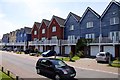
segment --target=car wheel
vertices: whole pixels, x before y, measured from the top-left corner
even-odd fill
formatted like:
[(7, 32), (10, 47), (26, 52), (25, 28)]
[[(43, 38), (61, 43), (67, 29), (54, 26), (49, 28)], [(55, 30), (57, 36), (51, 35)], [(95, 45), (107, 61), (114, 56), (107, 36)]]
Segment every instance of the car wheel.
[(60, 80), (60, 77), (57, 73), (55, 76), (55, 80)]
[(41, 73), (40, 69), (37, 69), (37, 74), (40, 74)]

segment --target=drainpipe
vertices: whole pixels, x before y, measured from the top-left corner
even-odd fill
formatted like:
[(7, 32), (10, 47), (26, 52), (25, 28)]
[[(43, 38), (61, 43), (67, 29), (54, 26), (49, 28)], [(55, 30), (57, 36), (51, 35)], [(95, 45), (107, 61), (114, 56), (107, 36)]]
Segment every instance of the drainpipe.
[(101, 50), (101, 40), (102, 36), (101, 29), (101, 17), (100, 20), (100, 30), (99, 41), (99, 53)]

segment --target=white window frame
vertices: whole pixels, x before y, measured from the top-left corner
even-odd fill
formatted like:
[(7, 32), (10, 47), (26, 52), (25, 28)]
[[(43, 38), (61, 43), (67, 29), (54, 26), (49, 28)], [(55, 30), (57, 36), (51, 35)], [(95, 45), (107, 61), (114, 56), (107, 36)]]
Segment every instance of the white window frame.
[(57, 36), (53, 36), (51, 37), (53, 40), (57, 40)]
[(52, 28), (52, 32), (56, 32), (56, 26), (53, 26)]
[(22, 37), (24, 35), (21, 34), (20, 36)]
[(35, 29), (34, 34), (35, 35), (37, 35), (37, 31)]
[(93, 33), (91, 34), (86, 34), (85, 37), (87, 39), (95, 39), (95, 34)]
[(74, 30), (74, 25), (71, 25), (70, 27), (70, 31), (73, 30)]
[(26, 37), (26, 33), (25, 32), (24, 37)]
[(87, 22), (86, 24), (87, 28), (89, 28), (93, 27), (93, 22)]
[(45, 34), (45, 29), (42, 29), (42, 34)]
[(47, 38), (43, 37), (42, 36), (41, 40), (45, 40)]
[(88, 33), (87, 35), (86, 33), (85, 38), (88, 39), (89, 37)]
[(110, 18), (110, 25), (120, 24), (119, 23), (119, 17), (112, 17), (114, 18)]

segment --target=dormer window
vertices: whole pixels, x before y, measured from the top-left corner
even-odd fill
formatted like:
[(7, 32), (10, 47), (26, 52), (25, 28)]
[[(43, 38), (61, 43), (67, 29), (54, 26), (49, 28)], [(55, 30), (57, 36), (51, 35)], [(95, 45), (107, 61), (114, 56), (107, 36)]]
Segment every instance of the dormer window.
[(70, 28), (70, 30), (74, 30), (74, 25), (71, 25)]
[(86, 26), (88, 27), (86, 28), (90, 28), (93, 27), (93, 22), (87, 22)]
[(119, 23), (119, 17), (112, 17), (114, 18), (110, 18), (110, 25), (120, 24)]
[(52, 28), (52, 32), (56, 32), (56, 26), (53, 26)]
[(45, 29), (42, 29), (42, 34), (45, 34)]
[(34, 31), (34, 35), (37, 35), (37, 31)]

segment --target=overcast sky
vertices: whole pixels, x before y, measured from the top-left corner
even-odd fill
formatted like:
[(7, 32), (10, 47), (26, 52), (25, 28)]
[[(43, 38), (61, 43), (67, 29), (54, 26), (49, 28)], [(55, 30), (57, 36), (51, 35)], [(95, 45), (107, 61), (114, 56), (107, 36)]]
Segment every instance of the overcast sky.
[[(35, 21), (36, 22), (40, 22), (43, 20), (41, 19), (46, 19), (51, 20), (53, 14), (54, 15), (64, 18), (65, 19), (66, 19), (70, 11), (80, 16), (82, 16), (87, 7), (91, 7), (94, 10), (99, 14), (101, 15), (111, 0), (0, 0), (0, 39), (1, 39), (3, 34), (8, 33), (11, 31), (22, 28), (26, 26), (28, 27), (32, 27)], [(120, 0), (115, 0), (118, 1)]]

